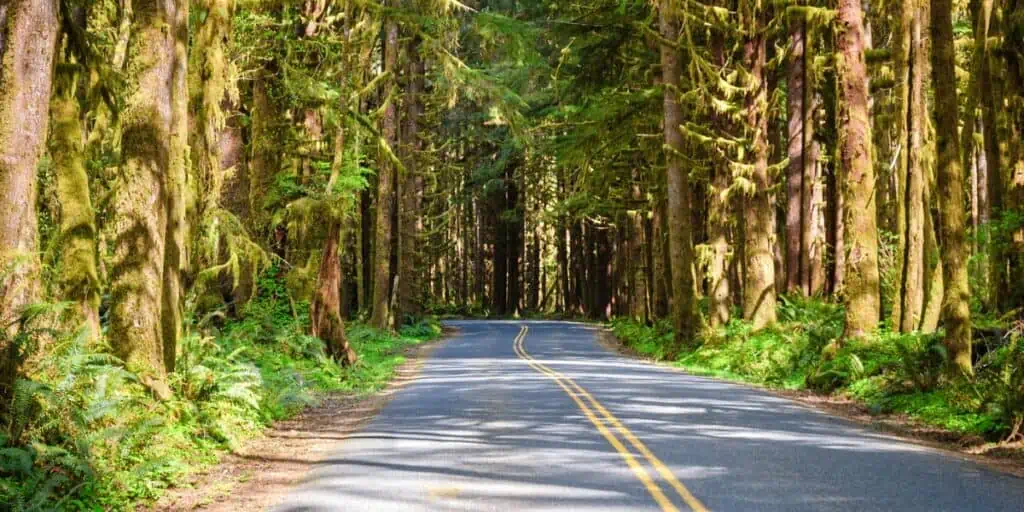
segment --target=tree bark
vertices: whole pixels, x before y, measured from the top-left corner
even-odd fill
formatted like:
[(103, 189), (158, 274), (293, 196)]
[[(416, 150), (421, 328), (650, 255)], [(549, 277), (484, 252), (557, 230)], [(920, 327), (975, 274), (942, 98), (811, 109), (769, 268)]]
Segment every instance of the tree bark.
[[(172, 25), (173, 65), (171, 91), (171, 131), (169, 168), (166, 175), (167, 205), (167, 221), (165, 239), (161, 318), (164, 365), (168, 374), (174, 370), (178, 343), (182, 335), (184, 299), (183, 278), (188, 266), (186, 234), (188, 230), (186, 211), (187, 175), (189, 164), (189, 101), (188, 80), (189, 0), (176, 0), (172, 2), (175, 8), (171, 21)], [(221, 192), (218, 184), (217, 195)]]
[(921, 327), (925, 304), (925, 221), (928, 214), (925, 204), (926, 172), (923, 161), (924, 151), (924, 138), (927, 128), (925, 117), (927, 113), (924, 75), (927, 68), (927, 47), (922, 33), (924, 23), (921, 11), (914, 0), (901, 3), (901, 29), (905, 34), (898, 36), (897, 41), (906, 41), (907, 47), (900, 47), (897, 79), (901, 96), (898, 109), (897, 133), (906, 150), (901, 152), (898, 159), (900, 183), (899, 198), (900, 207), (898, 252), (899, 264), (898, 296), (893, 309), (893, 326), (901, 332), (918, 331)]
[[(700, 326), (700, 322), (694, 285), (690, 190), (688, 171), (684, 169), (680, 156), (684, 150), (680, 126), (683, 121), (681, 107), (678, 99), (681, 70), (680, 56), (677, 48), (663, 42), (660, 49), (664, 89), (664, 127), (668, 206), (668, 223), (674, 228), (669, 231), (670, 257), (672, 272), (672, 317), (676, 342), (680, 344), (693, 342)], [(679, 30), (678, 21), (669, 10), (667, 2), (663, 2), (659, 11), (659, 23), (662, 38), (668, 41), (676, 41)]]
[(945, 294), (943, 303), (944, 341), (953, 364), (964, 374), (972, 374), (971, 345), (971, 331), (967, 267), (969, 250), (966, 238), (965, 205), (963, 194), (963, 171), (960, 158), (960, 143), (958, 131), (958, 108), (955, 69), (955, 55), (951, 0), (932, 0), (933, 77), (934, 81), (938, 183), (943, 251), (942, 263)]
[(101, 284), (97, 264), (96, 221), (90, 192), (89, 179), (85, 165), (85, 152), (80, 108), (76, 90), (80, 81), (78, 72), (69, 66), (64, 72), (59, 72), (55, 81), (54, 93), (50, 108), (53, 120), (51, 128), (50, 147), (57, 184), (57, 197), (60, 204), (60, 232), (59, 237), (61, 249), (60, 274), (60, 290), (63, 297), (76, 303), (75, 309), (68, 319), (73, 329), (83, 325), (88, 331), (88, 339), (95, 340), (101, 335), (99, 312)]
[(845, 206), (844, 219), (847, 248), (845, 281), (843, 286), (846, 311), (845, 337), (858, 338), (874, 331), (878, 324), (880, 311), (878, 257), (877, 220), (875, 213), (875, 179), (872, 161), (870, 123), (868, 103), (869, 99), (862, 10), (860, 0), (840, 0), (838, 13), (839, 27), (838, 44), (841, 98), (843, 103), (839, 130), (843, 135), (840, 147)]
[(804, 216), (804, 177), (806, 145), (805, 126), (805, 68), (805, 22), (802, 15), (796, 15), (789, 20), (790, 53), (789, 58), (787, 91), (788, 113), (788, 151), (789, 163), (786, 184), (785, 272), (787, 293), (806, 293), (804, 282), (805, 266), (807, 254), (805, 233), (808, 219)]
[(760, 7), (748, 6), (748, 34), (744, 43), (744, 63), (750, 78), (745, 99), (746, 121), (752, 147), (750, 180), (753, 188), (744, 200), (745, 241), (744, 252), (746, 265), (743, 295), (744, 317), (756, 331), (776, 323), (775, 265), (772, 238), (775, 229), (772, 204), (769, 194), (772, 185), (768, 171), (769, 149), (767, 139), (768, 125), (767, 112), (766, 37), (763, 33), (763, 13)]
[(134, 1), (135, 27), (127, 64), (131, 87), (121, 114), (122, 130), (123, 182), (118, 185), (113, 201), (115, 245), (110, 284), (111, 296), (109, 337), (114, 350), (159, 398), (168, 398), (171, 392), (165, 381), (166, 375), (162, 315), (166, 241), (170, 203), (168, 185), (172, 162), (172, 138), (175, 132), (173, 90), (175, 74), (175, 31), (167, 29), (176, 23), (176, 4), (158, 0)]
[(421, 312), (421, 282), (419, 278), (420, 266), (417, 262), (419, 255), (417, 250), (420, 233), (419, 227), (421, 223), (419, 203), (420, 192), (419, 187), (420, 179), (417, 161), (420, 146), (418, 138), (419, 124), (422, 110), (420, 102), (424, 86), (424, 65), (419, 53), (419, 42), (414, 40), (408, 49), (407, 88), (405, 96), (406, 106), (405, 128), (402, 134), (405, 171), (400, 181), (399, 192), (400, 199), (399, 268), (401, 286), (399, 292), (399, 319), (418, 316)]
[(348, 343), (341, 311), (341, 288), (343, 283), (339, 250), (339, 242), (342, 230), (338, 222), (334, 220), (328, 230), (324, 245), (313, 299), (310, 304), (311, 312), (310, 316), (313, 336), (317, 337), (324, 341), (329, 355), (344, 366), (350, 366), (356, 363), (357, 355)]
[[(40, 285), (39, 272), (36, 205), (37, 191), (36, 171), (45, 143), (48, 129), (54, 58), (59, 31), (58, 6), (56, 0), (9, 0), (0, 7), (0, 122), (0, 327), (13, 334), (15, 321), (25, 307), (36, 300)], [(7, 387), (13, 380), (13, 371), (8, 375), (6, 368), (0, 374), (0, 387)], [(7, 346), (0, 346), (0, 351), (6, 353)]]
[[(378, 194), (373, 295), (373, 312), (370, 325), (383, 330), (393, 328), (390, 301), (391, 286), (392, 224), (395, 208), (394, 193), (394, 165), (391, 160), (391, 150), (383, 147), (378, 178)], [(399, 42), (397, 21), (393, 18), (386, 20), (384, 38), (384, 71), (391, 75), (382, 88), (388, 95), (381, 125), (382, 143), (397, 149), (398, 135), (398, 118), (395, 94), (395, 76), (398, 72), (398, 64)], [(395, 0), (390, 0), (389, 5), (394, 7)]]

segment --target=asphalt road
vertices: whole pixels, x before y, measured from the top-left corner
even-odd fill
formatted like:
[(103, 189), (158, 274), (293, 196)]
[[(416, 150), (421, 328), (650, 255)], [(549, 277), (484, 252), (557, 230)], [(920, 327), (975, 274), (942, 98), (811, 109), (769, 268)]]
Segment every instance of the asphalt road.
[(274, 510), (403, 511), (440, 510), (490, 511), (561, 510), (568, 511), (629, 510), (802, 511), (888, 510), (899, 511), (1024, 511), (1024, 481), (938, 451), (897, 440), (754, 389), (693, 376), (612, 354), (597, 343), (595, 327), (561, 322), (467, 321), (450, 323), (462, 332), (435, 352), (417, 379), (401, 390), (364, 431), (339, 444), (337, 454), (315, 470)]

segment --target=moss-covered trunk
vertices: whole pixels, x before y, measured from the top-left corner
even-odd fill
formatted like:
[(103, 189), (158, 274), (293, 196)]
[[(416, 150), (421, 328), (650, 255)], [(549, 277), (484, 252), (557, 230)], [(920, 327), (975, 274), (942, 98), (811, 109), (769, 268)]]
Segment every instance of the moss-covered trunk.
[(419, 54), (419, 42), (414, 40), (408, 49), (407, 86), (404, 97), (406, 109), (405, 128), (402, 132), (402, 151), (405, 170), (401, 177), (399, 187), (399, 216), (400, 222), (399, 245), (399, 270), (400, 280), (397, 318), (415, 317), (421, 313), (422, 280), (419, 275), (420, 270), (418, 248), (421, 220), (419, 203), (421, 178), (417, 163), (418, 154), (421, 148), (419, 141), (419, 126), (422, 110), (420, 97), (423, 92), (425, 71), (422, 59)]
[(966, 239), (965, 200), (963, 192), (964, 179), (960, 156), (960, 143), (958, 129), (958, 108), (955, 69), (955, 54), (951, 0), (932, 0), (933, 77), (934, 81), (937, 159), (937, 172), (943, 253), (942, 262), (945, 293), (943, 304), (944, 340), (952, 362), (962, 373), (972, 374), (970, 309), (969, 304), (968, 268), (969, 246)]
[(111, 271), (111, 299), (109, 337), (115, 351), (159, 397), (167, 397), (171, 394), (165, 380), (166, 376), (162, 314), (165, 279), (166, 242), (170, 204), (173, 198), (169, 197), (175, 126), (173, 93), (176, 69), (175, 30), (168, 30), (176, 24), (175, 4), (157, 0), (135, 0), (134, 5), (134, 28), (127, 61), (130, 88), (121, 114), (122, 130), (122, 182), (117, 185), (112, 204), (115, 217), (112, 222), (115, 245)]
[(846, 309), (846, 337), (857, 338), (874, 331), (878, 324), (880, 312), (877, 219), (875, 213), (875, 184), (868, 103), (869, 98), (862, 8), (859, 0), (840, 0), (838, 14), (838, 63), (840, 80), (841, 112), (839, 127), (840, 136), (841, 178), (844, 200), (844, 230), (846, 242), (846, 268), (843, 292)]
[(743, 211), (745, 271), (743, 287), (743, 313), (746, 320), (750, 321), (755, 330), (773, 325), (776, 321), (776, 295), (774, 250), (772, 242), (775, 231), (772, 201), (770, 197), (771, 181), (768, 168), (769, 149), (768, 145), (767, 90), (766, 56), (767, 50), (763, 22), (764, 14), (759, 7), (748, 5), (746, 15), (748, 19), (746, 28), (747, 34), (743, 49), (744, 65), (749, 77), (745, 99), (746, 128), (750, 138), (751, 154), (748, 160), (750, 187), (745, 198)]
[(678, 48), (666, 42), (676, 41), (679, 34), (679, 22), (667, 2), (662, 2), (659, 11), (659, 23), (661, 36), (665, 41), (660, 46), (664, 93), (664, 128), (667, 188), (667, 220), (670, 227), (669, 238), (670, 264), (672, 268), (671, 290), (672, 294), (672, 318), (677, 343), (691, 343), (700, 326), (694, 283), (694, 252), (692, 238), (690, 189), (688, 170), (683, 168), (681, 156), (684, 150), (683, 136), (680, 129), (683, 119), (681, 107), (679, 102), (681, 70), (680, 53)]
[(187, 215), (189, 194), (187, 188), (187, 176), (190, 163), (189, 126), (188, 62), (189, 28), (189, 0), (176, 0), (171, 29), (173, 49), (173, 71), (171, 87), (171, 131), (169, 167), (166, 176), (167, 206), (167, 219), (164, 256), (162, 310), (163, 360), (167, 373), (174, 370), (178, 343), (182, 335), (184, 299), (184, 276), (188, 266), (188, 226)]
[(56, 190), (60, 208), (60, 265), (59, 288), (64, 299), (75, 302), (75, 307), (67, 320), (74, 329), (83, 326), (88, 329), (90, 339), (97, 339), (100, 334), (99, 306), (101, 285), (97, 264), (96, 220), (90, 193), (89, 180), (85, 165), (85, 152), (80, 107), (76, 92), (79, 81), (77, 66), (68, 62), (58, 74), (50, 108), (52, 119), (50, 147), (57, 184)]
[(896, 38), (896, 62), (897, 104), (894, 130), (900, 147), (897, 163), (897, 236), (897, 286), (892, 315), (893, 327), (904, 333), (920, 330), (925, 306), (925, 223), (928, 213), (925, 205), (926, 169), (924, 155), (924, 138), (927, 131), (925, 77), (928, 67), (927, 45), (923, 33), (926, 22), (917, 0), (907, 0), (900, 3), (899, 29)]
[(26, 305), (36, 300), (39, 287), (39, 273), (36, 204), (37, 190), (36, 171), (45, 143), (49, 121), (48, 110), (51, 94), (54, 57), (58, 32), (58, 8), (56, 0), (10, 0), (0, 5), (0, 124), (0, 325), (7, 329)]
[(810, 227), (803, 208), (804, 198), (804, 172), (806, 152), (805, 111), (809, 109), (805, 104), (805, 21), (802, 15), (792, 15), (789, 21), (790, 50), (787, 73), (787, 93), (788, 113), (787, 128), (789, 164), (786, 176), (785, 261), (786, 293), (806, 293), (808, 289), (804, 285), (804, 276), (807, 272), (805, 244), (805, 230)]
[(325, 342), (329, 354), (342, 365), (349, 366), (357, 362), (357, 355), (348, 342), (341, 313), (341, 289), (343, 282), (339, 246), (342, 230), (339, 223), (335, 220), (328, 229), (322, 252), (314, 295), (310, 305), (312, 334)]
[[(381, 124), (382, 148), (378, 176), (377, 220), (376, 226), (372, 316), (370, 324), (379, 329), (389, 329), (393, 327), (390, 295), (391, 289), (392, 225), (395, 209), (395, 169), (392, 150), (398, 148), (398, 122), (396, 76), (398, 72), (399, 40), (398, 22), (393, 19), (388, 19), (385, 24), (384, 35), (384, 72), (390, 75), (383, 85), (386, 103)], [(388, 5), (392, 6), (396, 3), (392, 0)]]

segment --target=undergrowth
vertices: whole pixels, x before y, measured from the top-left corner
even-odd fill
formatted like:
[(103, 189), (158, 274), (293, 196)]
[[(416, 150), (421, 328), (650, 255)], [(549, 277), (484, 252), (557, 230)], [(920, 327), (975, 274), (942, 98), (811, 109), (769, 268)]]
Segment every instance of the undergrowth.
[(89, 342), (82, 333), (38, 332), (47, 338), (46, 357), (27, 357), (30, 378), (20, 379), (15, 386), (9, 414), (0, 418), (0, 510), (130, 510), (138, 503), (155, 500), (163, 490), (185, 481), (190, 473), (216, 463), (222, 453), (257, 435), (271, 423), (296, 414), (327, 392), (368, 393), (383, 387), (403, 360), (404, 348), (441, 335), (436, 319), (405, 327), (397, 337), (356, 323), (348, 326), (348, 335), (361, 360), (352, 368), (342, 368), (326, 355), (322, 341), (308, 335), (308, 305), (291, 303), (279, 282), (267, 279), (261, 283), (261, 295), (247, 307), (244, 318), (215, 328), (209, 319), (195, 323), (181, 343), (176, 368), (169, 379), (174, 395), (170, 400), (156, 401), (103, 343)]
[(1011, 329), (1004, 335), (976, 345), (975, 377), (969, 379), (951, 374), (947, 366), (948, 355), (939, 334), (900, 334), (884, 328), (869, 339), (845, 343), (839, 342), (843, 331), (843, 310), (839, 306), (812, 299), (783, 298), (779, 306), (779, 323), (774, 327), (755, 332), (742, 320), (734, 320), (722, 329), (706, 331), (694, 346), (676, 346), (671, 328), (667, 322), (645, 325), (626, 319), (613, 320), (612, 327), (615, 335), (638, 354), (658, 360), (669, 361), (693, 373), (758, 384), (779, 389), (806, 389), (853, 398), (866, 404), (872, 412), (905, 414), (922, 422), (962, 434), (974, 434), (990, 440), (1012, 440), (1020, 437), (1024, 418), (1024, 348), (1017, 342), (1022, 329)]

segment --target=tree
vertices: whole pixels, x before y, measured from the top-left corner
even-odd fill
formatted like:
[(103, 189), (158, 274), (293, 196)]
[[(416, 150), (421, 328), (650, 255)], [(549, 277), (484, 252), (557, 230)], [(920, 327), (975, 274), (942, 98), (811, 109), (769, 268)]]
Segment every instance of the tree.
[(49, 123), (48, 106), (51, 95), (53, 64), (58, 34), (58, 6), (56, 0), (11, 0), (0, 7), (0, 125), (0, 329), (4, 330), (0, 335), (0, 398), (7, 398), (17, 374), (20, 348), (13, 346), (11, 340), (17, 329), (17, 320), (26, 306), (38, 300), (39, 274), (36, 201), (37, 193), (36, 169), (45, 143)]
[(764, 11), (760, 3), (748, 0), (741, 2), (741, 15), (743, 26), (743, 66), (747, 75), (745, 97), (745, 119), (750, 155), (745, 163), (747, 168), (749, 185), (743, 200), (745, 274), (743, 286), (743, 306), (744, 318), (750, 322), (755, 330), (773, 325), (776, 321), (776, 309), (775, 268), (772, 235), (774, 231), (774, 218), (770, 195), (771, 183), (768, 166), (768, 118), (767, 114), (768, 88), (766, 69), (767, 43), (764, 31)]
[(969, 248), (966, 235), (964, 180), (960, 157), (960, 143), (958, 129), (958, 104), (955, 71), (955, 55), (952, 16), (952, 0), (931, 0), (932, 12), (933, 64), (937, 145), (938, 188), (940, 192), (941, 229), (943, 245), (943, 279), (945, 287), (943, 314), (945, 333), (944, 341), (953, 364), (961, 373), (972, 375), (970, 309), (969, 305), (968, 264)]
[(176, 72), (176, 31), (166, 29), (177, 25), (180, 3), (154, 0), (136, 0), (134, 4), (134, 30), (127, 63), (127, 74), (132, 78), (121, 117), (122, 128), (123, 180), (116, 187), (112, 204), (116, 217), (112, 222), (115, 247), (111, 270), (111, 302), (109, 337), (114, 350), (159, 398), (168, 398), (171, 392), (166, 383), (167, 367), (165, 359), (164, 286), (174, 276), (166, 276), (168, 230), (173, 201), (179, 201), (170, 190), (172, 167), (180, 157), (171, 141), (176, 135), (174, 91)]
[(868, 103), (869, 99), (862, 6), (858, 0), (840, 0), (838, 7), (839, 30), (837, 43), (842, 111), (839, 128), (842, 135), (840, 149), (844, 203), (844, 231), (846, 239), (846, 267), (843, 291), (846, 310), (846, 337), (858, 338), (874, 331), (878, 323), (880, 314), (877, 223), (875, 214), (875, 181), (872, 157), (870, 122)]
[[(53, 119), (49, 149), (52, 156), (57, 180), (57, 197), (60, 204), (60, 230), (59, 239), (62, 245), (60, 267), (60, 290), (65, 297), (75, 302), (75, 307), (68, 319), (73, 329), (83, 325), (89, 330), (88, 339), (96, 340), (101, 334), (99, 310), (101, 285), (97, 262), (97, 229), (87, 170), (81, 115), (77, 91), (80, 81), (78, 67), (68, 62), (57, 75), (50, 110)], [(65, 54), (72, 53), (65, 42)]]
[[(383, 47), (384, 51), (383, 66), (387, 79), (383, 87), (385, 104), (383, 116), (381, 120), (381, 155), (378, 176), (377, 221), (376, 227), (374, 276), (373, 285), (373, 311), (371, 324), (379, 329), (389, 329), (393, 327), (393, 313), (391, 309), (391, 281), (392, 225), (395, 208), (394, 191), (396, 157), (394, 151), (398, 146), (398, 120), (396, 76), (398, 72), (399, 42), (398, 22), (390, 17), (385, 23)], [(391, 0), (390, 6), (395, 7), (395, 0)]]
[(683, 121), (681, 108), (678, 100), (681, 70), (679, 51), (673, 44), (679, 37), (678, 20), (672, 10), (671, 2), (664, 0), (659, 6), (659, 25), (662, 41), (660, 46), (664, 93), (664, 126), (667, 191), (667, 203), (668, 223), (673, 228), (669, 230), (669, 249), (672, 278), (671, 284), (672, 298), (672, 319), (677, 343), (690, 343), (700, 326), (700, 319), (696, 307), (693, 267), (693, 243), (691, 233), (691, 210), (689, 176), (687, 170), (683, 168), (680, 156), (685, 149), (680, 126)]

